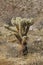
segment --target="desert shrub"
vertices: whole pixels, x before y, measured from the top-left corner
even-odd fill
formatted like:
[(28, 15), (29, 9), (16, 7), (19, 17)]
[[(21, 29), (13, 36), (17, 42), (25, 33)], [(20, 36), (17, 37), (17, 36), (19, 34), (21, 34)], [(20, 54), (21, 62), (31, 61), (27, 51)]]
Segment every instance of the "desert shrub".
[(33, 26), (33, 20), (32, 22), (33, 18), (27, 19), (27, 18), (15, 17), (17, 18), (12, 18), (11, 21), (12, 26), (8, 25), (5, 25), (5, 29), (6, 28), (11, 31), (13, 31), (15, 36), (19, 42), (20, 45), (21, 43), (23, 55), (26, 55), (28, 53), (27, 44), (27, 38), (28, 38), (27, 34), (29, 30), (29, 28), (32, 24)]

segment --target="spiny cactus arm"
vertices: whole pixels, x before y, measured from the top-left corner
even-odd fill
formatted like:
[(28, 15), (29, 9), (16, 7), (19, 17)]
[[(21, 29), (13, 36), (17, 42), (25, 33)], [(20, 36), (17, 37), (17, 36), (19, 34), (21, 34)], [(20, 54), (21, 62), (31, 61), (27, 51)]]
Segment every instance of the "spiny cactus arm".
[(18, 32), (10, 28), (10, 26), (6, 26), (8, 25), (4, 26), (5, 28), (11, 31), (13, 31), (15, 36), (18, 40), (20, 43), (22, 40), (22, 38)]
[(27, 21), (25, 32), (25, 34), (26, 36), (28, 32), (31, 25), (33, 25), (33, 23), (29, 23)]
[(27, 26), (26, 30), (24, 35), (27, 35), (29, 28), (29, 26)]
[(14, 34), (20, 43), (21, 43), (22, 39), (22, 37), (18, 34), (14, 33)]
[(24, 32), (25, 30), (24, 36), (27, 35), (28, 31), (29, 31), (29, 27), (34, 24), (33, 19), (33, 18), (29, 19), (28, 21), (28, 19), (24, 21), (23, 25), (22, 25)]
[(15, 24), (16, 27), (18, 32), (19, 32), (19, 25), (17, 24)]
[(27, 24), (27, 26), (25, 34), (26, 36), (28, 32), (31, 25), (32, 25), (34, 24), (31, 23)]
[(14, 27), (15, 25), (19, 33), (19, 24), (21, 20), (21, 17), (18, 17), (14, 18), (14, 16), (11, 20), (11, 23)]
[(11, 31), (18, 33), (17, 31), (13, 29), (9, 26), (8, 25), (4, 25), (5, 28)]
[(20, 29), (22, 36), (26, 36), (29, 28), (26, 23), (25, 21), (23, 22), (21, 22), (21, 27), (20, 28), (22, 29)]

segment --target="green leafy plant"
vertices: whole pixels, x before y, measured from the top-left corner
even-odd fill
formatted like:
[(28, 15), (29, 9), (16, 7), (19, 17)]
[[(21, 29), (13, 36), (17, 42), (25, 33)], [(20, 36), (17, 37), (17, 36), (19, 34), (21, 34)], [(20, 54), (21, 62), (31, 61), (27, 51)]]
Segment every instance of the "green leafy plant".
[(32, 22), (33, 18), (29, 19), (25, 18), (17, 17), (16, 18), (12, 18), (11, 21), (12, 26), (9, 25), (5, 25), (5, 29), (6, 28), (9, 30), (14, 32), (14, 34), (18, 40), (19, 41), (19, 45), (20, 43), (23, 47), (23, 50), (22, 48), (23, 55), (26, 55), (28, 52), (27, 46), (27, 42), (26, 42), (28, 37), (27, 34), (29, 30), (29, 28), (32, 24), (33, 26), (33, 20)]

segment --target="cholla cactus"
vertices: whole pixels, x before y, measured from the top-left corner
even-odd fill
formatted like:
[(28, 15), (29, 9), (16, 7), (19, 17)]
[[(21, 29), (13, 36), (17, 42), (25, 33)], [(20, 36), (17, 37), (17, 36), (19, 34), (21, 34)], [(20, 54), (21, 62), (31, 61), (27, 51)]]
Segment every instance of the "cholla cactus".
[(7, 26), (4, 27), (12, 31), (14, 31), (14, 35), (15, 35), (19, 42), (23, 47), (22, 51), (25, 56), (28, 52), (27, 47), (27, 42), (26, 41), (28, 37), (27, 36), (28, 31), (30, 26), (33, 25), (33, 20), (32, 22), (33, 18), (29, 19), (23, 18), (23, 19), (20, 17), (16, 17), (16, 19), (14, 18), (11, 19), (11, 22), (12, 26), (7, 25)]

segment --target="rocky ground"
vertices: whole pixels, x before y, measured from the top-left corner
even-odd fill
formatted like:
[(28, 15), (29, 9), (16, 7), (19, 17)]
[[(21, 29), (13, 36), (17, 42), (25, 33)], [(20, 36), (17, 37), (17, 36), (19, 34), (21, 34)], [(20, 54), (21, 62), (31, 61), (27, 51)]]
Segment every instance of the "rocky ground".
[[(0, 65), (43, 65), (43, 0), (0, 0)], [(28, 46), (27, 44), (28, 48), (28, 52), (27, 56), (23, 56), (20, 54), (19, 53), (18, 48), (19, 50), (19, 45), (15, 44), (17, 43), (17, 40), (14, 44), (14, 39), (15, 37), (12, 32), (4, 28), (4, 24), (7, 23), (9, 24), (10, 21), (13, 16), (15, 17), (19, 16), (23, 18), (24, 17), (28, 18), (32, 17), (34, 20), (33, 19), (34, 23), (29, 29), (28, 36), (29, 38), (27, 42), (28, 42)]]

